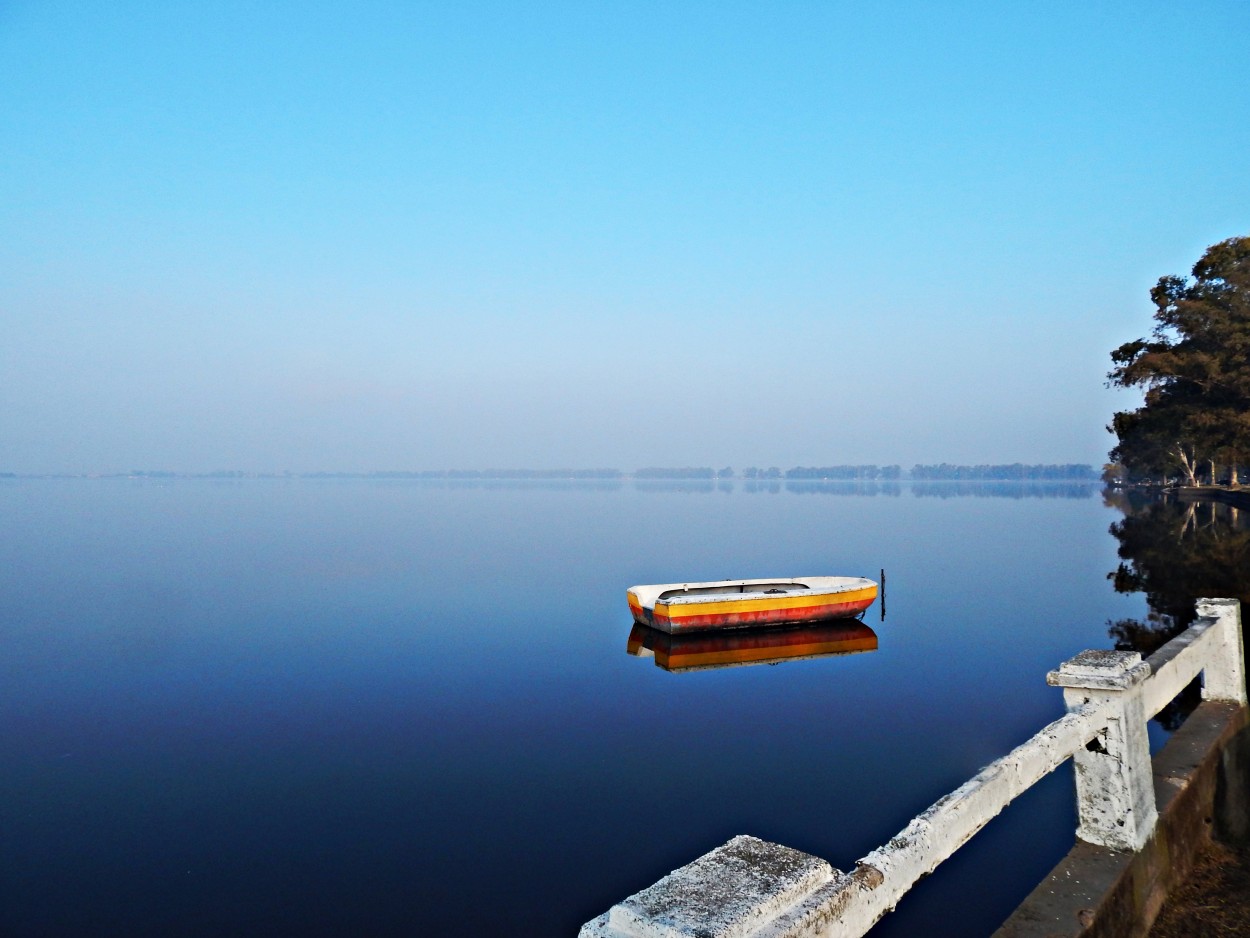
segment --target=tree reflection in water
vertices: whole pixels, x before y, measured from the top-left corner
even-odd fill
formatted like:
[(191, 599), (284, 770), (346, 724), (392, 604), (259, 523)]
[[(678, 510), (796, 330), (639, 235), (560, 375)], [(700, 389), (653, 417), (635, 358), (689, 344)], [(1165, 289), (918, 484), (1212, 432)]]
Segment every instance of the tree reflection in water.
[[(1107, 505), (1120, 509), (1126, 517), (1110, 526), (1110, 531), (1120, 542), (1118, 553), (1122, 561), (1108, 577), (1119, 593), (1145, 592), (1149, 610), (1145, 620), (1125, 619), (1107, 624), (1118, 649), (1139, 651), (1145, 658), (1195, 621), (1195, 600), (1204, 597), (1234, 597), (1247, 609), (1250, 602), (1250, 511), (1215, 501), (1183, 500), (1174, 496), (1111, 489), (1103, 495)], [(1174, 730), (1200, 701), (1197, 681), (1157, 716), (1162, 726)]]

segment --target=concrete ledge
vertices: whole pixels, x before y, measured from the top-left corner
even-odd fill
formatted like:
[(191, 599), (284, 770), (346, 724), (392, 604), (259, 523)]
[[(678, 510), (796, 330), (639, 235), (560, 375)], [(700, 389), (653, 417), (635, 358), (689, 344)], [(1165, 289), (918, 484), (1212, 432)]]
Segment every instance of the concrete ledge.
[(1116, 851), (1079, 841), (997, 932), (993, 938), (1139, 938), (1146, 935), (1168, 893), (1191, 872), (1198, 853), (1210, 842), (1213, 825), (1245, 825), (1244, 819), (1219, 819), (1217, 813), (1229, 785), (1245, 790), (1246, 777), (1228, 778), (1229, 773), (1245, 773), (1250, 766), (1247, 759), (1225, 758), (1225, 750), (1248, 723), (1247, 709), (1236, 704), (1214, 701), (1201, 704), (1153, 760), (1153, 778), (1159, 821), (1152, 836), (1138, 853)]

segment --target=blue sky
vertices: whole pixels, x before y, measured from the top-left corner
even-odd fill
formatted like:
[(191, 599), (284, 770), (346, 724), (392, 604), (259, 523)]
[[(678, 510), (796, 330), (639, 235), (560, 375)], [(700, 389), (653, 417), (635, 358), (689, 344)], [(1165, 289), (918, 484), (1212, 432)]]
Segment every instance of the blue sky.
[(1186, 273), (1208, 243), (1250, 232), (1250, 3), (970, 3), (97, 3), (17, 0), (0, 9), (0, 471), (35, 472), (373, 469), (956, 462), (1102, 462), (1109, 413), (1133, 400), (1102, 387), (1110, 348), (1150, 330), (1149, 286), (1164, 273)]

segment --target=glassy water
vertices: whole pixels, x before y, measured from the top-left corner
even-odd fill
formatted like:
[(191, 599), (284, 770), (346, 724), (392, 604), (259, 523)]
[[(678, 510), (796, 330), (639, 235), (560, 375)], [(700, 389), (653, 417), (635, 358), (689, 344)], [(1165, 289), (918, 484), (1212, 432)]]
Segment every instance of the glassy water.
[[(740, 832), (816, 853), (843, 869), (901, 829), (911, 817), (1062, 712), (1061, 694), (1044, 683), (1045, 672), (1082, 649), (1112, 647), (1107, 623), (1146, 617), (1142, 596), (1117, 593), (1106, 576), (1120, 563), (1107, 526), (1123, 516), (1088, 486), (994, 487), (595, 483), (577, 484), (255, 480), (249, 481), (0, 480), (0, 932), (6, 935), (497, 934), (568, 935), (611, 904)], [(815, 636), (804, 654), (784, 652), (736, 667), (666, 668), (689, 649), (635, 650), (624, 589), (638, 583), (825, 574), (876, 576), (887, 571), (886, 618), (874, 604), (864, 621), (872, 636)], [(989, 934), (1073, 842), (1071, 776), (1062, 771), (1028, 794), (910, 895), (873, 935)]]

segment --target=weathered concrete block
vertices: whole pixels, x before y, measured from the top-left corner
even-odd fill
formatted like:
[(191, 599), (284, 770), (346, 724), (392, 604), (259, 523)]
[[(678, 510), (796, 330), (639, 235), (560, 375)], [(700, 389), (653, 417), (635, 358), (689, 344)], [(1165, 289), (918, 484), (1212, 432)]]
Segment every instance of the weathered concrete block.
[(1047, 675), (1047, 683), (1064, 688), (1065, 703), (1070, 711), (1092, 703), (1108, 708), (1106, 726), (1087, 747), (1074, 752), (1079, 821), (1078, 838), (1110, 849), (1139, 850), (1153, 831), (1157, 815), (1151, 781), (1151, 764), (1142, 690), (1144, 682), (1150, 677), (1153, 668), (1136, 651), (1084, 651)]
[(1140, 653), (1127, 651), (1087, 650), (1062, 663), (1057, 670), (1048, 673), (1046, 682), (1052, 686), (1089, 689), (1125, 690), (1143, 682), (1151, 673), (1149, 666), (1143, 666)]
[(836, 874), (826, 861), (802, 852), (742, 834), (623, 901), (581, 929), (581, 938), (746, 938), (768, 928), (770, 937), (784, 938), (786, 932), (769, 928), (818, 890), (832, 882)]
[(1223, 598), (1201, 599), (1196, 606), (1199, 616), (1215, 619), (1215, 637), (1217, 648), (1204, 670), (1203, 699), (1232, 701), (1244, 706), (1248, 704), (1244, 659), (1244, 642), (1242, 630), (1240, 603), (1237, 599)]

